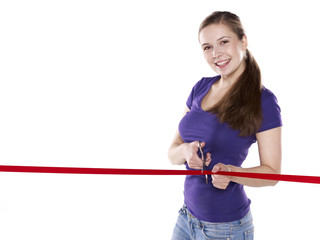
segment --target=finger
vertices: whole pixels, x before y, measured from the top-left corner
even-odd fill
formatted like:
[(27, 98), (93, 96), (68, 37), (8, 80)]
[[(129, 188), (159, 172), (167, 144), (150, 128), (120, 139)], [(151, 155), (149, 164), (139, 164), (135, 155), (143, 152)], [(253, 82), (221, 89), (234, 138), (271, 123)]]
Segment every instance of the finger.
[(205, 145), (205, 142), (197, 141), (196, 140), (197, 146), (198, 149), (197, 150), (198, 152), (200, 149), (201, 146), (202, 152)]
[(194, 160), (197, 165), (202, 168), (204, 163), (202, 159), (202, 158), (199, 157), (197, 153), (194, 157)]
[(213, 182), (212, 184), (215, 188), (222, 189), (226, 189), (228, 185), (227, 183), (219, 183)]
[(191, 143), (195, 149), (196, 147), (198, 151), (199, 147), (200, 145), (202, 149), (203, 148), (205, 144), (205, 142), (197, 141), (195, 141)]
[(211, 153), (207, 153), (206, 160), (205, 162), (206, 166), (210, 166), (208, 165), (210, 164), (212, 160), (211, 157)]
[(211, 177), (215, 180), (212, 180), (216, 183), (228, 183), (231, 181), (229, 179), (223, 176), (213, 175), (213, 177)]
[(198, 170), (202, 169), (202, 164), (201, 166), (194, 164), (188, 164), (188, 166), (192, 169), (197, 169)]
[(221, 163), (216, 164), (213, 168), (212, 171), (214, 173), (215, 173), (221, 170)]
[(203, 165), (202, 159), (197, 156), (198, 155), (194, 155), (189, 159), (188, 163), (189, 167), (195, 169), (202, 169)]
[(212, 185), (216, 188), (221, 189), (226, 189), (228, 186), (230, 184), (225, 182), (221, 183), (212, 181)]
[(202, 163), (200, 166), (199, 163), (196, 162), (192, 160), (193, 161), (189, 161), (188, 164), (188, 166), (193, 169), (202, 169)]
[(213, 186), (219, 189), (224, 190), (227, 188), (227, 185), (216, 185), (218, 184), (215, 185)]
[(199, 142), (197, 141), (195, 141), (189, 144), (190, 148), (186, 150), (189, 152), (187, 153), (188, 155), (186, 158), (187, 162), (189, 167), (195, 169), (201, 169), (203, 164), (201, 158), (200, 159), (198, 155), (199, 147)]

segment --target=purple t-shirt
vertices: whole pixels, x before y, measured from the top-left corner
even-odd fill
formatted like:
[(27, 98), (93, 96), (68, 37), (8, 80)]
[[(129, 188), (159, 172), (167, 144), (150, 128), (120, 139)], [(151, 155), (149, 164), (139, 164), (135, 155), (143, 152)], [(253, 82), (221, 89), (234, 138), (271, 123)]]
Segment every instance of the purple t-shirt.
[[(239, 137), (239, 131), (231, 129), (227, 123), (221, 124), (215, 115), (205, 111), (201, 108), (201, 103), (203, 98), (215, 82), (221, 78), (219, 76), (208, 78), (203, 78), (195, 84), (187, 101), (187, 105), (190, 110), (182, 119), (179, 125), (179, 131), (183, 141), (187, 143), (195, 141), (200, 141), (205, 142), (205, 146), (203, 150), (204, 154), (211, 152), (212, 160), (206, 170), (211, 170), (218, 163), (228, 164), (240, 167), (247, 155), (250, 147), (256, 140), (255, 135), (243, 137)], [(206, 185), (205, 176), (201, 175), (195, 176), (191, 175), (186, 177), (184, 187), (184, 200), (187, 207), (191, 214), (201, 220), (211, 222), (228, 222), (238, 220), (244, 217), (249, 211), (251, 202), (246, 195), (242, 185), (232, 182), (228, 185), (227, 189), (223, 190), (214, 187), (211, 183), (211, 175), (208, 175), (208, 183)], [(259, 132), (278, 127), (282, 125), (280, 110), (275, 95), (270, 91), (263, 87), (261, 97), (263, 121)], [(192, 170), (187, 164), (186, 169)]]

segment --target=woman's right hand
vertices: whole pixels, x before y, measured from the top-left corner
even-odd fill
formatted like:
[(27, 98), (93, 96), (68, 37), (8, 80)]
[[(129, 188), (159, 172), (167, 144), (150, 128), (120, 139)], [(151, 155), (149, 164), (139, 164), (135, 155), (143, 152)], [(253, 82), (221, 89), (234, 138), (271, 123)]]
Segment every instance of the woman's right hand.
[[(183, 153), (189, 167), (193, 169), (202, 169), (203, 165), (203, 161), (202, 160), (199, 156), (198, 154), (199, 148), (199, 141), (193, 141), (195, 142), (188, 143), (184, 143), (183, 146)], [(205, 157), (205, 165), (208, 167), (211, 161), (211, 154), (209, 153), (207, 153)], [(205, 147), (205, 142), (201, 142), (201, 148), (203, 149), (204, 145)]]

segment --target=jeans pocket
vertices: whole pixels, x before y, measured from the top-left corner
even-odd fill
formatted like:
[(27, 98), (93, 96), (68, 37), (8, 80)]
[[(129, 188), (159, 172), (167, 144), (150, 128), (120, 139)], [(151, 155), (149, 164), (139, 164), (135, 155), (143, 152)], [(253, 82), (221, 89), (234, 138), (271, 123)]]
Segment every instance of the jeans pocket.
[(230, 230), (224, 229), (220, 229), (209, 227), (204, 226), (202, 230), (202, 233), (205, 238), (209, 240), (230, 240)]
[(246, 231), (244, 233), (245, 240), (254, 240), (254, 228), (251, 229)]

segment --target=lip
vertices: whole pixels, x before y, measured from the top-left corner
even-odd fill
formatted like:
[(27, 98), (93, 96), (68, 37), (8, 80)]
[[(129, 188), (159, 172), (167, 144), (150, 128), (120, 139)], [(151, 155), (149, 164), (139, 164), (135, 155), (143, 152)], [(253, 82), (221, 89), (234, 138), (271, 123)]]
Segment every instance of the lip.
[[(230, 63), (231, 59), (232, 58), (224, 60), (223, 60), (216, 62), (215, 61), (215, 65), (219, 68), (224, 68), (225, 67)], [(218, 65), (218, 63), (224, 63), (222, 62), (226, 62), (226, 63), (222, 65)]]

